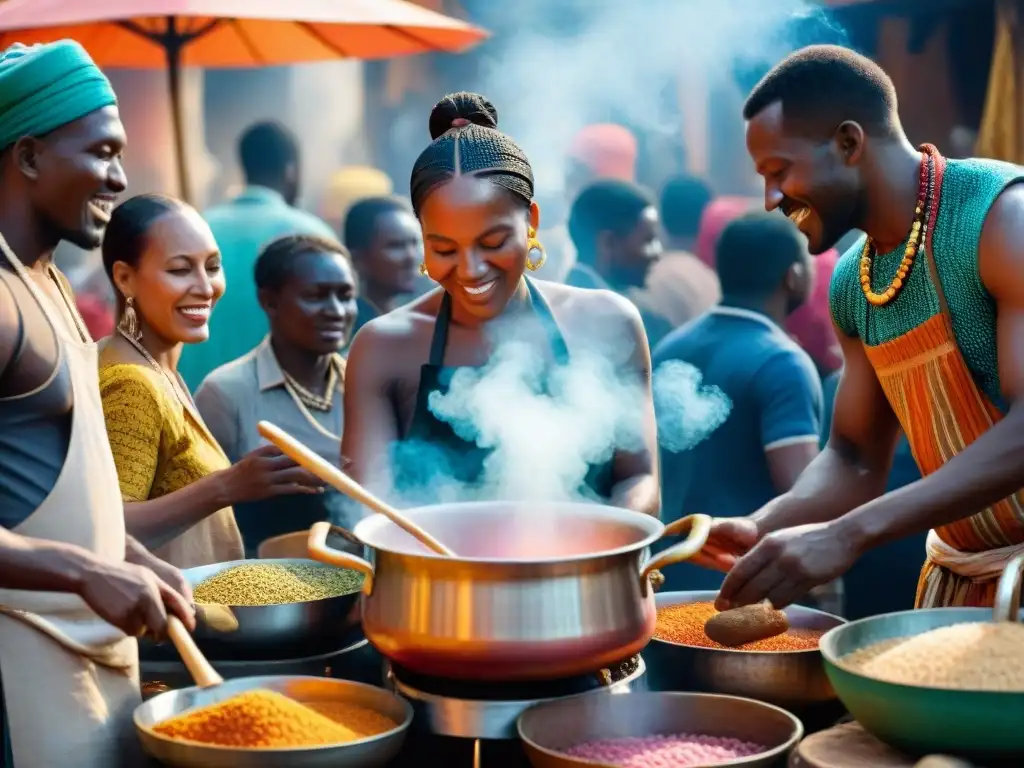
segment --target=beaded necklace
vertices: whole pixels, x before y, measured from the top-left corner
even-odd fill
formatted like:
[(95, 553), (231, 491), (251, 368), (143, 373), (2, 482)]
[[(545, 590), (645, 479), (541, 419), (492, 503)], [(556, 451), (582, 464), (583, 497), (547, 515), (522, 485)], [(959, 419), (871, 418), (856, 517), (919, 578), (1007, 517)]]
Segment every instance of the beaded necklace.
[(879, 293), (873, 290), (871, 284), (871, 273), (875, 250), (873, 241), (869, 235), (865, 241), (860, 260), (860, 281), (862, 290), (868, 302), (875, 307), (885, 306), (895, 299), (905, 285), (918, 253), (927, 240), (928, 224), (932, 219), (932, 212), (936, 204), (935, 195), (936, 170), (938, 163), (938, 150), (930, 144), (923, 144), (920, 149), (922, 155), (919, 186), (914, 218), (904, 254), (895, 276), (885, 290)]
[(292, 390), (291, 394), (296, 397), (307, 407), (324, 412), (330, 412), (333, 408), (333, 395), (337, 387), (339, 376), (340, 364), (337, 356), (332, 356), (329, 366), (324, 395), (318, 395), (302, 385), (290, 374), (282, 368), (282, 372), (286, 387)]

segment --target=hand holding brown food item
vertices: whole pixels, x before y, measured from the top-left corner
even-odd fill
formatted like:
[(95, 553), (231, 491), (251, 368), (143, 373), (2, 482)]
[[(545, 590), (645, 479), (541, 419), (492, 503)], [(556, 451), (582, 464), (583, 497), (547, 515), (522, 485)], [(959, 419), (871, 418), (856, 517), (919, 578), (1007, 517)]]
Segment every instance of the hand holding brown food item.
[(784, 612), (773, 608), (770, 603), (764, 602), (721, 612), (710, 617), (705, 624), (705, 632), (709, 638), (726, 647), (737, 647), (785, 633), (789, 628), (789, 622)]

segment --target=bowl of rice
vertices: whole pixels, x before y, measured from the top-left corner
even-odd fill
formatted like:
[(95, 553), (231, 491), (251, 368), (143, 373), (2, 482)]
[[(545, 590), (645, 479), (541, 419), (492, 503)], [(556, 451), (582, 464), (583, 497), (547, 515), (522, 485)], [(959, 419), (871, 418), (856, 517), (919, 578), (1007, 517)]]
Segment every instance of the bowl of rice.
[(591, 693), (537, 704), (519, 716), (518, 732), (528, 758), (533, 768), (574, 768), (580, 766), (608, 768), (649, 768), (702, 766), (760, 768), (785, 765), (789, 755), (803, 734), (803, 725), (796, 717), (780, 708), (750, 699), (723, 695), (670, 692), (637, 692), (613, 695)]
[(1006, 569), (999, 593), (1012, 595), (1012, 607), (1006, 599), (997, 599), (998, 608), (936, 608), (891, 613), (859, 620), (833, 629), (821, 639), (820, 648), (831, 684), (846, 708), (867, 731), (896, 748), (913, 755), (940, 753), (954, 755), (985, 765), (1024, 765), (1024, 626), (1019, 605), (1019, 570), (1024, 563), (1021, 557)]

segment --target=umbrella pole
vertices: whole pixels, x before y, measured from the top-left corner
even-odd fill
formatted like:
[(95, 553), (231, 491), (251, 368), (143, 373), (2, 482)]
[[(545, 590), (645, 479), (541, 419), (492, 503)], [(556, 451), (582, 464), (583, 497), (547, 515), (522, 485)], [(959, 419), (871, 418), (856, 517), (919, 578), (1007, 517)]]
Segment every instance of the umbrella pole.
[(185, 40), (176, 34), (175, 21), (174, 17), (168, 17), (168, 33), (165, 46), (167, 60), (169, 96), (174, 139), (177, 176), (179, 195), (186, 202), (192, 203), (191, 189), (185, 145), (181, 100), (181, 53)]

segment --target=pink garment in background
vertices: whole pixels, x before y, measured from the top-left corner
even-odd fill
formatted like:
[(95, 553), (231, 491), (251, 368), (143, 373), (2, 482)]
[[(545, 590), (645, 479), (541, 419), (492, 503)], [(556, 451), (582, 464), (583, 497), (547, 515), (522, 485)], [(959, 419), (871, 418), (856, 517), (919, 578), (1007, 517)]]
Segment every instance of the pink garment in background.
[(829, 288), (833, 272), (840, 255), (834, 248), (815, 257), (815, 277), (811, 295), (806, 303), (787, 318), (786, 329), (790, 334), (811, 357), (825, 376), (841, 368), (843, 360), (831, 317), (829, 298)]
[(594, 124), (583, 127), (573, 138), (568, 149), (568, 156), (588, 167), (596, 177), (629, 181), (634, 181), (638, 150), (638, 144), (634, 135), (625, 127), (614, 124)]
[[(815, 257), (815, 276), (812, 291), (807, 303), (787, 318), (786, 330), (811, 357), (820, 370), (826, 375), (842, 367), (842, 357), (831, 318), (828, 289), (839, 254), (833, 249)], [(715, 264), (715, 249), (721, 233), (730, 222), (753, 209), (757, 201), (750, 197), (718, 197), (706, 207), (702, 216), (696, 244), (697, 256), (705, 263), (713, 268)]]
[(86, 293), (80, 293), (75, 296), (78, 310), (93, 340), (99, 340), (112, 335), (115, 325), (114, 313), (106, 301)]
[(714, 199), (707, 205), (702, 214), (698, 231), (696, 246), (696, 255), (711, 268), (715, 268), (715, 249), (721, 233), (730, 222), (753, 209), (757, 202), (754, 198), (731, 196), (723, 196)]

